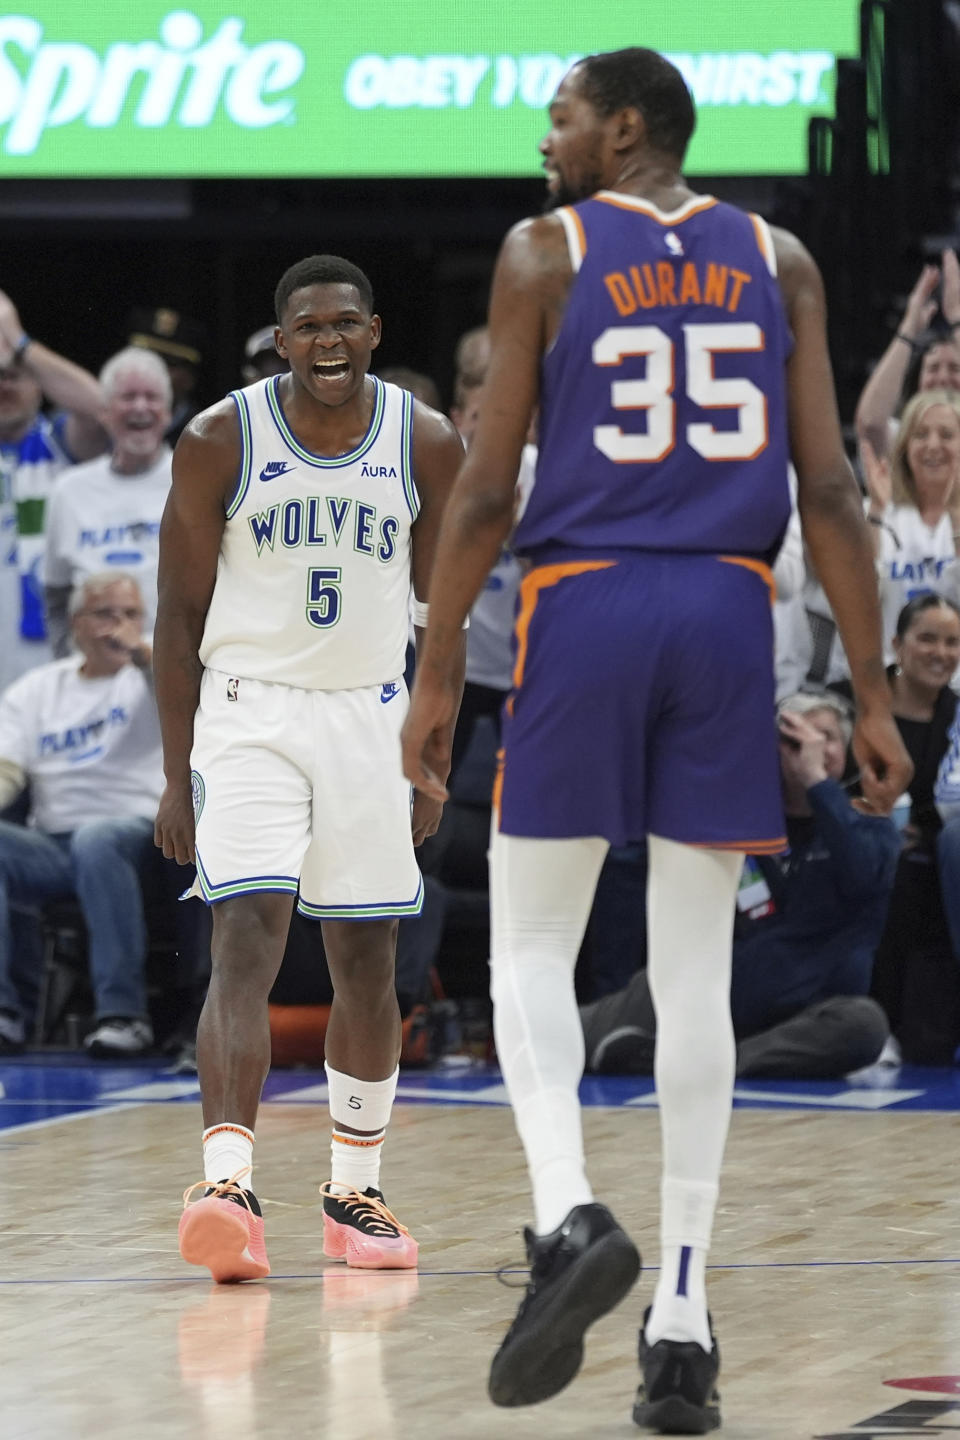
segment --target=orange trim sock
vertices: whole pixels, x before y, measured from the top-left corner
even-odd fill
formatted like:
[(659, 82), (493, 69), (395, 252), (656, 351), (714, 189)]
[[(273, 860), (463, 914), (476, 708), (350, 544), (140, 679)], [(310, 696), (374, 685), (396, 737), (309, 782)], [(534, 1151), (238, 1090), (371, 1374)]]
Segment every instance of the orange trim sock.
[(370, 1135), (356, 1135), (341, 1131), (335, 1128), (332, 1133), (331, 1150), (331, 1193), (341, 1196), (355, 1190), (363, 1193), (369, 1188), (379, 1190), (380, 1163), (385, 1130)]
[(239, 1182), (244, 1189), (252, 1189), (252, 1162), (254, 1135), (252, 1131), (238, 1124), (225, 1122), (205, 1129), (202, 1137), (205, 1180), (215, 1182), (230, 1178), (242, 1170), (247, 1170)]

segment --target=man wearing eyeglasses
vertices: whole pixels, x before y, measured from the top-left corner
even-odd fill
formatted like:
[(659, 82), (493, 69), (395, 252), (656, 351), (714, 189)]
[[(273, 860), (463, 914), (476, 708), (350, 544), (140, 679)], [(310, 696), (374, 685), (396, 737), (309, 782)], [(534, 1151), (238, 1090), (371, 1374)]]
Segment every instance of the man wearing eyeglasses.
[(152, 681), (150, 645), (143, 639), (144, 601), (134, 576), (109, 570), (90, 576), (73, 593), (70, 624), (75, 650), (69, 657), (35, 668), (9, 686), (0, 698), (0, 810), (10, 804), (29, 782), (31, 806), (28, 827), (0, 821), (0, 1054), (21, 1050), (25, 1037), (24, 995), (36, 986), (36, 976), (22, 974), (25, 955), (15, 953), (10, 924), (10, 906), (34, 906), (65, 897), (78, 899), (87, 926), (96, 1022), (84, 1045), (94, 1055), (127, 1057), (148, 1051), (154, 1040), (147, 1010), (144, 970), (147, 939), (140, 882), (154, 861), (153, 822), (163, 785), (160, 734)]

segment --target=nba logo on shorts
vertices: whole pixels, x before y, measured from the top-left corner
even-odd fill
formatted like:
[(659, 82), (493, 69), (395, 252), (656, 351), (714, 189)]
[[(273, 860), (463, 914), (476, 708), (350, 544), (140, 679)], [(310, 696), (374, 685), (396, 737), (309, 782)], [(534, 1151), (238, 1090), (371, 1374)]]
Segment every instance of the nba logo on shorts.
[(238, 699), (238, 687), (239, 681), (235, 678), (228, 678), (227, 683), (227, 700), (235, 703)]

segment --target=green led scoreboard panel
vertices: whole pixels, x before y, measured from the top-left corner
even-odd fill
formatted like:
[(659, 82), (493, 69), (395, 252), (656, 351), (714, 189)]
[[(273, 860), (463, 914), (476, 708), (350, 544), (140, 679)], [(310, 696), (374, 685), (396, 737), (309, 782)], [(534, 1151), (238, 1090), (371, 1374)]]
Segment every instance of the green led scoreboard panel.
[(196, 0), (181, 7), (152, 0), (104, 0), (85, 6), (74, 0), (27, 0), (15, 10), (0, 10), (0, 177), (503, 177), (535, 175), (546, 106), (564, 70), (582, 54), (637, 44), (659, 49), (680, 67), (698, 103), (699, 121), (686, 168), (691, 175), (786, 174), (804, 172), (807, 120), (833, 111), (836, 57), (856, 54), (858, 0), (806, 0), (784, 9), (752, 0), (621, 0), (566, 5), (552, 0), (244, 0)]

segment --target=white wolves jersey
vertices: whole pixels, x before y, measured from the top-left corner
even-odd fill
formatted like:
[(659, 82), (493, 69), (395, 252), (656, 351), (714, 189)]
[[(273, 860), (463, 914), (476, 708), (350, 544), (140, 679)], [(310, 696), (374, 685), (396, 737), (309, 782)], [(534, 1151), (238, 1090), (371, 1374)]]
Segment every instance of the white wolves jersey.
[(240, 421), (242, 456), (237, 488), (228, 504), (215, 584), (199, 653), (204, 666), (227, 674), (314, 690), (352, 689), (395, 681), (403, 672), (407, 638), (410, 583), (410, 528), (420, 508), (411, 470), (413, 400), (409, 393), (371, 376), (375, 399), (368, 432), (353, 452), (334, 458), (313, 454), (300, 443), (288, 425), (279, 397), (279, 377), (275, 376), (231, 393)]

